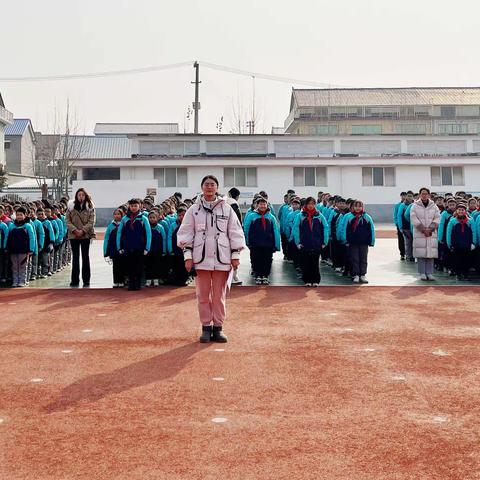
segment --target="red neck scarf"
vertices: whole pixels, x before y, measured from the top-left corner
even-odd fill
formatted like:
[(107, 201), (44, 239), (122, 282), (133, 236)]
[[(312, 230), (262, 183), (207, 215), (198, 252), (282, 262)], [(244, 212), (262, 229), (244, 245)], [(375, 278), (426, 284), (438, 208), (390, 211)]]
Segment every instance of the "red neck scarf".
[(262, 226), (264, 231), (266, 231), (267, 227), (267, 223), (265, 217), (265, 216), (267, 213), (267, 211), (266, 211), (262, 213), (261, 212), (257, 212), (261, 215), (261, 220)]
[(468, 215), (465, 215), (463, 218), (459, 217), (457, 217), (457, 221), (461, 224), (461, 229), (462, 233), (464, 233), (465, 227), (469, 219)]
[(354, 221), (352, 225), (352, 228), (354, 232), (358, 226), (360, 218), (361, 218), (364, 212), (363, 211), (359, 213), (353, 213), (355, 217)]
[(309, 225), (311, 232), (313, 229), (313, 218), (316, 214), (317, 213), (316, 209), (314, 209), (310, 210), (305, 207), (303, 209), (303, 213), (306, 214), (306, 215)]
[(134, 225), (134, 219), (137, 217), (138, 213), (134, 213), (130, 211), (127, 214), (127, 215), (129, 219), (130, 229), (133, 230), (134, 228), (133, 223)]

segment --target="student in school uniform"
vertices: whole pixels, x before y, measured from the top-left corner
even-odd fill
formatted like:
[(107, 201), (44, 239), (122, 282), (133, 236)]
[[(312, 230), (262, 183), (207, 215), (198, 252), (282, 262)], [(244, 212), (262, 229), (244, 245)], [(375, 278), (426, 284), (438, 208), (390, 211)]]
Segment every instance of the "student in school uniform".
[(9, 253), (12, 266), (12, 276), (13, 280), (12, 287), (25, 287), (28, 280), (27, 276), (28, 272), (28, 257), (33, 254), (35, 250), (35, 234), (34, 229), (26, 217), (27, 210), (23, 207), (18, 207), (15, 213), (15, 221), (9, 224), (9, 229), (6, 249)]
[(125, 281), (124, 257), (120, 255), (117, 249), (116, 238), (119, 225), (124, 215), (122, 209), (116, 209), (113, 214), (113, 219), (108, 225), (105, 232), (103, 246), (104, 257), (111, 260), (113, 273), (113, 288), (123, 288)]
[(133, 291), (137, 291), (141, 289), (141, 281), (143, 273), (144, 261), (143, 257), (147, 255), (151, 246), (151, 228), (149, 222), (140, 210), (140, 199), (134, 198), (129, 201), (127, 214), (123, 217), (118, 227), (116, 239), (117, 239), (117, 249), (121, 255), (125, 255), (125, 268), (128, 279), (128, 290)]
[(287, 248), (288, 242), (283, 229), (284, 220), (288, 214), (290, 210), (290, 198), (287, 193), (284, 197), (284, 204), (280, 207), (278, 212), (278, 216), (277, 216), (280, 229), (281, 239), (281, 244), (284, 257), (284, 261), (288, 259), (288, 253)]
[(7, 280), (8, 258), (6, 251), (8, 235), (9, 229), (8, 224), (0, 220), (0, 286), (5, 286)]
[(337, 236), (340, 230), (341, 222), (343, 216), (349, 212), (346, 202), (346, 200), (341, 197), (336, 198), (334, 211), (330, 218), (330, 236), (331, 250), (332, 266), (337, 273), (341, 273), (345, 266), (346, 254), (346, 247)]
[(400, 206), (403, 205), (407, 194), (406, 192), (400, 192), (400, 202), (394, 205), (393, 221), (396, 227), (397, 235), (398, 248), (400, 253), (400, 260), (405, 261), (405, 240), (402, 231), (402, 225), (397, 222), (399, 222), (398, 213)]
[(255, 282), (258, 285), (268, 285), (273, 258), (273, 253), (280, 250), (280, 231), (277, 220), (270, 211), (267, 199), (259, 198), (257, 202), (257, 207), (253, 214), (249, 216), (244, 225), (244, 229), (247, 245), (250, 249), (251, 253), (252, 269), (255, 273), (256, 277)]
[(300, 252), (302, 269), (302, 279), (307, 287), (318, 287), (321, 281), (320, 268), (320, 262), (319, 262), (321, 250), (328, 242), (329, 236), (329, 227), (327, 222), (323, 215), (319, 213), (316, 207), (316, 201), (312, 196), (305, 199), (305, 205), (300, 214), (295, 217), (295, 222), (293, 228), (293, 233), (295, 244)]
[(32, 207), (29, 211), (29, 216), (31, 224), (34, 228), (36, 244), (35, 252), (31, 257), (31, 261), (29, 264), (29, 281), (35, 281), (39, 274), (39, 254), (43, 249), (45, 233), (41, 222), (37, 219), (36, 214), (36, 210)]
[(449, 223), (456, 211), (457, 203), (455, 199), (452, 197), (447, 200), (445, 210), (441, 213), (438, 231), (439, 251), (439, 270), (443, 270), (446, 273), (452, 273), (453, 268), (450, 250), (447, 245), (446, 240), (447, 228)]
[(406, 259), (411, 262), (415, 261), (413, 254), (413, 234), (411, 225), (410, 221), (409, 208), (413, 204), (414, 198), (414, 194), (412, 191), (408, 191), (406, 195), (405, 199), (402, 204), (398, 206), (397, 215), (397, 220), (396, 224), (400, 229), (403, 235), (404, 239), (405, 251)]
[(478, 244), (477, 233), (477, 229), (475, 223), (467, 214), (467, 205), (463, 203), (459, 203), (454, 216), (448, 224), (446, 238), (448, 247), (451, 251), (454, 270), (458, 280), (464, 280), (468, 278), (470, 268), (473, 266), (473, 252)]
[(289, 260), (293, 263), (294, 267), (297, 272), (297, 276), (301, 279), (300, 257), (299, 252), (294, 239), (293, 232), (293, 228), (295, 221), (296, 217), (301, 214), (301, 201), (298, 197), (294, 197), (291, 201), (291, 210), (286, 217), (284, 224), (284, 232), (287, 239)]
[(45, 210), (42, 208), (38, 208), (36, 212), (38, 221), (41, 223), (44, 232), (43, 247), (39, 252), (39, 278), (45, 278), (52, 275), (50, 258), (53, 253), (55, 238), (55, 233), (52, 224), (47, 218)]
[(163, 275), (162, 268), (167, 252), (167, 233), (163, 227), (159, 222), (158, 216), (156, 210), (151, 210), (148, 215), (148, 219), (151, 230), (151, 245), (148, 253), (145, 257), (145, 270), (146, 286), (149, 287), (159, 286)]
[(343, 220), (341, 228), (342, 230), (339, 236), (341, 240), (345, 242), (349, 252), (349, 256), (351, 263), (351, 270), (353, 283), (369, 283), (366, 277), (368, 265), (368, 248), (375, 246), (375, 229), (372, 217), (365, 212), (363, 202), (359, 200), (355, 200), (352, 205), (352, 212), (346, 214)]
[(187, 286), (190, 282), (190, 273), (185, 269), (184, 255), (183, 250), (177, 246), (177, 238), (178, 232), (181, 226), (187, 210), (186, 205), (180, 205), (177, 209), (177, 216), (175, 224), (172, 224), (168, 232), (168, 239), (167, 246), (170, 257), (172, 259), (171, 264), (172, 270), (171, 279), (173, 284), (177, 286)]

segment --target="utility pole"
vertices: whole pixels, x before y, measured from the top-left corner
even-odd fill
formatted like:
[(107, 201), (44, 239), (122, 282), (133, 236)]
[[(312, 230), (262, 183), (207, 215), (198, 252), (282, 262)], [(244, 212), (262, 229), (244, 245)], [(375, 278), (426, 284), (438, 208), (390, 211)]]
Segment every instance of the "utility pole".
[(195, 85), (195, 100), (193, 104), (194, 114), (194, 134), (198, 134), (199, 111), (200, 110), (199, 95), (199, 84), (201, 83), (199, 79), (199, 63), (196, 61), (193, 66), (195, 69), (195, 82), (190, 82)]

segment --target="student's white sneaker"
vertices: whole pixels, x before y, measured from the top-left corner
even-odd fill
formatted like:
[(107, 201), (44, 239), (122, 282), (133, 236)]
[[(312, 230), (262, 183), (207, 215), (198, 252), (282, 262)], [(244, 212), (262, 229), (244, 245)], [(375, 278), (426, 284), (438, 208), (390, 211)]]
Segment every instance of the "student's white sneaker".
[(312, 283), (305, 283), (305, 286), (308, 287), (312, 287)]
[(434, 281), (436, 280), (434, 276), (432, 275), (427, 275), (428, 282), (429, 281)]
[(153, 280), (153, 286), (158, 287), (160, 286), (160, 282), (157, 278), (156, 280)]
[(262, 278), (258, 277), (255, 280), (255, 284), (257, 285), (261, 285), (262, 283)]
[(421, 280), (424, 281), (428, 281), (428, 278), (426, 274), (422, 274), (420, 277)]
[(314, 283), (313, 282), (312, 287), (319, 287), (319, 283)]
[(342, 272), (342, 268), (338, 267), (333, 270), (338, 273), (341, 273)]
[(119, 288), (119, 284), (118, 283), (114, 283), (113, 286), (113, 288)]
[(265, 285), (269, 285), (269, 283), (270, 283), (268, 278), (267, 277), (263, 277), (262, 280), (262, 284)]
[(369, 283), (366, 277), (367, 276), (360, 276), (360, 283), (368, 284)]
[(357, 274), (357, 276), (354, 276), (353, 281), (353, 283), (360, 283), (360, 278)]

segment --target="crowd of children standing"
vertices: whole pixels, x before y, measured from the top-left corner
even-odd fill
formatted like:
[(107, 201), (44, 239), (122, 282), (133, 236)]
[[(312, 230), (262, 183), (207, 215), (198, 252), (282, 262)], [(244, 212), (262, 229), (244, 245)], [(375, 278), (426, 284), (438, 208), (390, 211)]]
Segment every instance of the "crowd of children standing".
[[(393, 218), (397, 229), (398, 245), (401, 261), (415, 262), (419, 260), (415, 250), (414, 239), (419, 227), (421, 229), (426, 227), (415, 223), (415, 206), (427, 205), (425, 197), (422, 201), (422, 194), (428, 193), (428, 201), (434, 204), (438, 214), (437, 219), (429, 227), (428, 236), (436, 247), (431, 255), (434, 268), (438, 271), (447, 273), (451, 276), (456, 276), (458, 280), (466, 280), (480, 273), (480, 239), (478, 234), (480, 230), (480, 198), (464, 192), (448, 193), (442, 194), (432, 193), (425, 187), (417, 193), (411, 191), (400, 193), (401, 201), (395, 205)], [(435, 280), (431, 272), (421, 272), (421, 280)]]
[(24, 287), (33, 281), (51, 276), (69, 264), (71, 259), (71, 251), (67, 236), (66, 213), (68, 199), (62, 198), (60, 202), (54, 204), (48, 201), (22, 202), (11, 202), (4, 198), (0, 203), (0, 287)]

